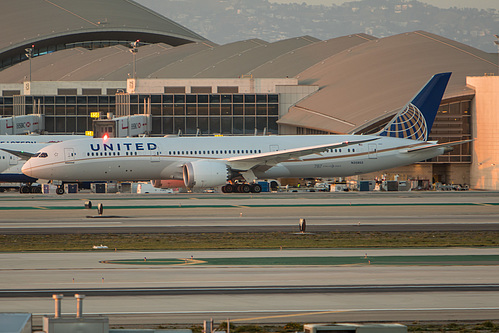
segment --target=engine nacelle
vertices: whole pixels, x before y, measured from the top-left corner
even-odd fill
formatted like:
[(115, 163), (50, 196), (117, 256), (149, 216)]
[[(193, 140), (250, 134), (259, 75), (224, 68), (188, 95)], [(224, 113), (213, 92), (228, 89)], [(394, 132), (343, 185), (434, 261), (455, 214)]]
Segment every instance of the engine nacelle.
[(170, 188), (184, 188), (185, 186), (184, 182), (183, 180), (169, 179), (165, 180), (159, 179), (155, 179), (157, 180), (151, 180), (151, 184), (156, 188), (163, 188), (161, 189)]
[(230, 178), (230, 169), (224, 162), (218, 161), (201, 160), (187, 163), (183, 166), (183, 177), (186, 188), (202, 188), (213, 187), (225, 184)]

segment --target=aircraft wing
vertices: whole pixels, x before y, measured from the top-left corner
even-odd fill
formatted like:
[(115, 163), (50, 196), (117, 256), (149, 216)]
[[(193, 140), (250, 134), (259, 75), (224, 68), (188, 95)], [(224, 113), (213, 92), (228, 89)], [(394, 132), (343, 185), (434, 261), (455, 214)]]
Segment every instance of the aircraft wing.
[(25, 151), (20, 151), (3, 148), (0, 148), (2, 150), (8, 153), (16, 156), (24, 160), (27, 160), (34, 156), (37, 153), (33, 153)]
[(465, 140), (450, 142), (443, 143), (430, 145), (431, 146), (426, 146), (409, 149), (407, 151), (408, 153), (437, 148), (450, 148), (454, 146), (470, 142), (475, 141), (472, 139), (468, 139), (470, 140)]
[(378, 138), (370, 138), (370, 139), (350, 141), (312, 146), (275, 151), (250, 155), (238, 156), (224, 159), (230, 165), (233, 170), (242, 171), (246, 171), (256, 167), (266, 166), (269, 168), (284, 161), (292, 159), (299, 159), (304, 156), (312, 154), (319, 154), (326, 151), (328, 149), (342, 148), (343, 147), (360, 144), (380, 139)]

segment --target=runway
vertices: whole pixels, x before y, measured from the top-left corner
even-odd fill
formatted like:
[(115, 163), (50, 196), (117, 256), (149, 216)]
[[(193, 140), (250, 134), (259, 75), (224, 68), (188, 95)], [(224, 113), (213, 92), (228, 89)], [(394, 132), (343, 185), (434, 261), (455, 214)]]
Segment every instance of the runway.
[[(14, 234), (45, 233), (110, 233), (157, 232), (179, 233), (194, 232), (252, 232), (295, 231), (300, 218), (306, 218), (309, 231), (425, 231), (470, 230), (499, 231), (499, 194), (495, 192), (467, 192), (425, 193), (417, 192), (395, 193), (378, 193), (292, 193), (252, 195), (189, 194), (163, 195), (102, 195), (83, 193), (61, 196), (49, 195), (21, 196), (0, 196), (0, 230), (4, 233)], [(95, 209), (84, 209), (84, 204), (90, 200), (95, 208), (99, 202), (104, 206), (104, 216), (99, 216)]]
[[(73, 293), (87, 293), (83, 313), (109, 315), (111, 324), (159, 323), (200, 323), (211, 318), (218, 322), (231, 318), (237, 323), (261, 323), (370, 321), (499, 320), (498, 287), (499, 266), (495, 264), (465, 265), (454, 264), (412, 265), (363, 264), (359, 265), (189, 265), (169, 266), (104, 264), (108, 260), (151, 260), (155, 259), (250, 258), (347, 257), (372, 258), (373, 262), (391, 256), (413, 257), (458, 256), (498, 256), (499, 248), (431, 248), (427, 249), (391, 249), (231, 251), (174, 251), (148, 252), (108, 251), (32, 253), (0, 253), (0, 312), (32, 312), (38, 322), (43, 314), (53, 314), (52, 293), (64, 292), (63, 314), (74, 314), (77, 308)], [(133, 230), (162, 230), (200, 232), (207, 230), (226, 232), (233, 230), (295, 230), (299, 218), (306, 218), (310, 228), (378, 228), (388, 230), (447, 228), (459, 226), (472, 230), (489, 230), (497, 227), (499, 212), (499, 194), (486, 192), (431, 194), (417, 193), (344, 196), (324, 193), (270, 195), (258, 198), (235, 196), (183, 195), (176, 197), (149, 197), (78, 195), (64, 197), (0, 198), (0, 231), (25, 233), (70, 232), (121, 232)], [(88, 218), (96, 213), (83, 208), (84, 201), (89, 200), (105, 204), (105, 214), (114, 217)]]
[[(329, 321), (336, 318), (363, 321), (370, 312), (374, 321), (395, 320), (428, 320), (438, 312), (441, 320), (450, 320), (459, 313), (462, 320), (476, 320), (488, 315), (488, 319), (497, 319), (497, 282), (498, 266), (286, 266), (216, 266), (212, 267), (180, 266), (167, 267), (101, 264), (101, 260), (132, 258), (188, 258), (217, 257), (221, 258), (318, 256), (364, 256), (367, 250), (369, 257), (377, 258), (389, 255), (497, 255), (498, 249), (408, 249), (386, 250), (359, 249), (355, 250), (224, 251), (121, 252), (33, 253), (0, 254), (0, 282), (1, 296), (0, 311), (29, 311), (37, 315), (50, 314), (53, 308), (51, 293), (63, 292), (66, 296), (63, 302), (63, 313), (75, 313), (74, 293), (88, 293), (85, 303), (85, 314), (103, 313), (111, 316), (111, 322), (135, 322), (144, 317), (169, 322), (199, 323), (206, 319), (224, 320), (228, 317), (240, 320), (265, 317), (254, 321), (278, 323), (301, 320)], [(29, 290), (36, 295), (18, 297), (8, 296), (8, 291), (15, 293)]]

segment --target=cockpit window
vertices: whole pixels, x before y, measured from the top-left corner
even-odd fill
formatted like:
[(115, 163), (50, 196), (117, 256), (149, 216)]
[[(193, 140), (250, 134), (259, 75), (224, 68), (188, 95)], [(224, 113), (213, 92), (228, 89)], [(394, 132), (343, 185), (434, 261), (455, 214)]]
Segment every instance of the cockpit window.
[(35, 157), (44, 158), (48, 157), (48, 154), (46, 152), (43, 152), (39, 153), (35, 154), (34, 158)]

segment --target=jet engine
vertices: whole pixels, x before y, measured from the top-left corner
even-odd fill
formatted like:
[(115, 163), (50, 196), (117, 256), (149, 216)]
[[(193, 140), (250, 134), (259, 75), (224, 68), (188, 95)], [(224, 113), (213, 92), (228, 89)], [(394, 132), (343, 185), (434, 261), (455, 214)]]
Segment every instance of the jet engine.
[(202, 188), (213, 187), (225, 184), (231, 177), (231, 170), (224, 162), (218, 161), (214, 161), (198, 160), (200, 161), (188, 162), (183, 167), (183, 177), (186, 188)]

